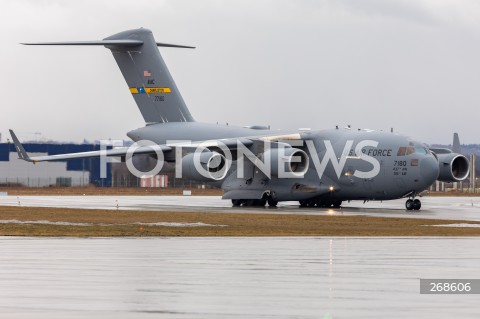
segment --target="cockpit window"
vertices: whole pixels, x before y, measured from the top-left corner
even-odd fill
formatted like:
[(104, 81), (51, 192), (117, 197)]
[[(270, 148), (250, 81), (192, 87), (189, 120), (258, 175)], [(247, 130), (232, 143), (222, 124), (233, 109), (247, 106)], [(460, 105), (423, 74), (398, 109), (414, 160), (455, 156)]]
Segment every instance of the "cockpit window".
[(415, 147), (415, 152), (421, 154), (428, 154), (428, 152), (426, 148), (422, 147)]
[[(419, 153), (426, 154), (425, 151), (426, 150), (422, 147), (417, 147), (417, 148), (410, 146), (406, 147), (400, 147), (397, 153), (397, 156), (404, 156), (409, 155), (415, 153)], [(417, 150), (418, 149), (420, 150)]]

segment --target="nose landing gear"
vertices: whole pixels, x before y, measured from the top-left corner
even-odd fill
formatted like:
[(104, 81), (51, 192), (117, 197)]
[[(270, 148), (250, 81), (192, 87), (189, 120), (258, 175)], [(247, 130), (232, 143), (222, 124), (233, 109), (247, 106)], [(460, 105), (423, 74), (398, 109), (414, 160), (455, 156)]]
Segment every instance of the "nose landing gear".
[(408, 199), (405, 204), (406, 209), (409, 210), (420, 210), (421, 206), (421, 201), (418, 199)]

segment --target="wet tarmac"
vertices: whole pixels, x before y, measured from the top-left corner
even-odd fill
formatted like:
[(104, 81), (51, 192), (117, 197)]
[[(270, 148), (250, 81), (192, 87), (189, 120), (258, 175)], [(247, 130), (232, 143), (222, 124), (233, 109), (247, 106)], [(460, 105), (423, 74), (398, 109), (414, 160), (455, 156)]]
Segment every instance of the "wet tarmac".
[(0, 196), (0, 205), (19, 206), (52, 207), (60, 207), (94, 209), (110, 209), (133, 210), (209, 212), (244, 212), (255, 213), (332, 215), (355, 215), (362, 216), (423, 218), (457, 220), (480, 221), (480, 197), (422, 197), (422, 209), (418, 211), (405, 211), (405, 199), (380, 202), (370, 202), (364, 203), (360, 201), (344, 202), (341, 209), (307, 208), (299, 208), (298, 202), (280, 202), (277, 208), (270, 208), (232, 207), (231, 202), (227, 200), (223, 200), (218, 196), (18, 196)]
[(419, 278), (456, 278), (479, 279), (480, 259), (479, 238), (193, 238), (34, 238), (0, 237), (0, 318), (316, 318), (477, 318), (480, 311), (480, 295), (419, 295)]

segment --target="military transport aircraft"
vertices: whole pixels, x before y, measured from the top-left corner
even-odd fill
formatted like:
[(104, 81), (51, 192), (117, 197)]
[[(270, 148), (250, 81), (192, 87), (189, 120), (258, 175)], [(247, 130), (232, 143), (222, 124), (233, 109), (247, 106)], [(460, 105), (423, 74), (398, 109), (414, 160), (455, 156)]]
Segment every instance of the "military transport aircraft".
[(175, 163), (176, 175), (184, 178), (214, 183), (225, 191), (222, 199), (231, 199), (234, 206), (276, 206), (279, 201), (299, 201), (300, 206), (315, 207), (339, 207), (343, 201), (358, 200), (368, 201), (406, 198), (406, 210), (418, 210), (422, 206), (418, 196), (436, 180), (452, 182), (465, 180), (469, 173), (469, 162), (463, 155), (446, 150), (432, 150), (419, 142), (395, 133), (369, 130), (354, 130), (349, 127), (322, 130), (274, 131), (262, 126), (240, 127), (196, 122), (190, 113), (157, 47), (193, 48), (191, 47), (156, 42), (150, 30), (142, 28), (119, 33), (99, 41), (24, 43), (28, 45), (99, 45), (110, 49), (127, 83), (129, 89), (147, 125), (126, 133), (135, 143), (130, 147), (107, 149), (98, 151), (31, 157), (27, 154), (14, 133), (10, 131), (20, 158), (33, 163), (91, 157), (110, 158), (119, 157), (131, 166), (131, 158), (136, 154), (149, 154), (161, 162), (165, 161)]

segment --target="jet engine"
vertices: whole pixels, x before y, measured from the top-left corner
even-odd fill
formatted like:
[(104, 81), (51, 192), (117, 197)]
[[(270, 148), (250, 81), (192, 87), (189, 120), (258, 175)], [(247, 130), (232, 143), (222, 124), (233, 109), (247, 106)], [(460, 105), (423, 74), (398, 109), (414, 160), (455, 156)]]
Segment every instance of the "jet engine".
[[(200, 181), (212, 181), (224, 179), (228, 169), (226, 157), (219, 153), (208, 151), (203, 151), (205, 152), (194, 154), (196, 153), (189, 153), (182, 158), (182, 178), (190, 179)], [(194, 165), (196, 161), (198, 165)]]
[(280, 172), (285, 172), (288, 177), (302, 177), (307, 171), (309, 167), (309, 158), (307, 154), (302, 150), (294, 148), (290, 148), (281, 147), (283, 148), (278, 148), (266, 150), (263, 154), (263, 160), (269, 160), (270, 164), (271, 172), (272, 176), (277, 176), (282, 177)]
[(446, 154), (437, 154), (439, 165), (439, 173), (438, 180), (445, 182), (456, 182), (465, 180), (469, 174), (469, 163), (468, 159), (464, 156), (460, 154), (454, 153), (450, 153)]

